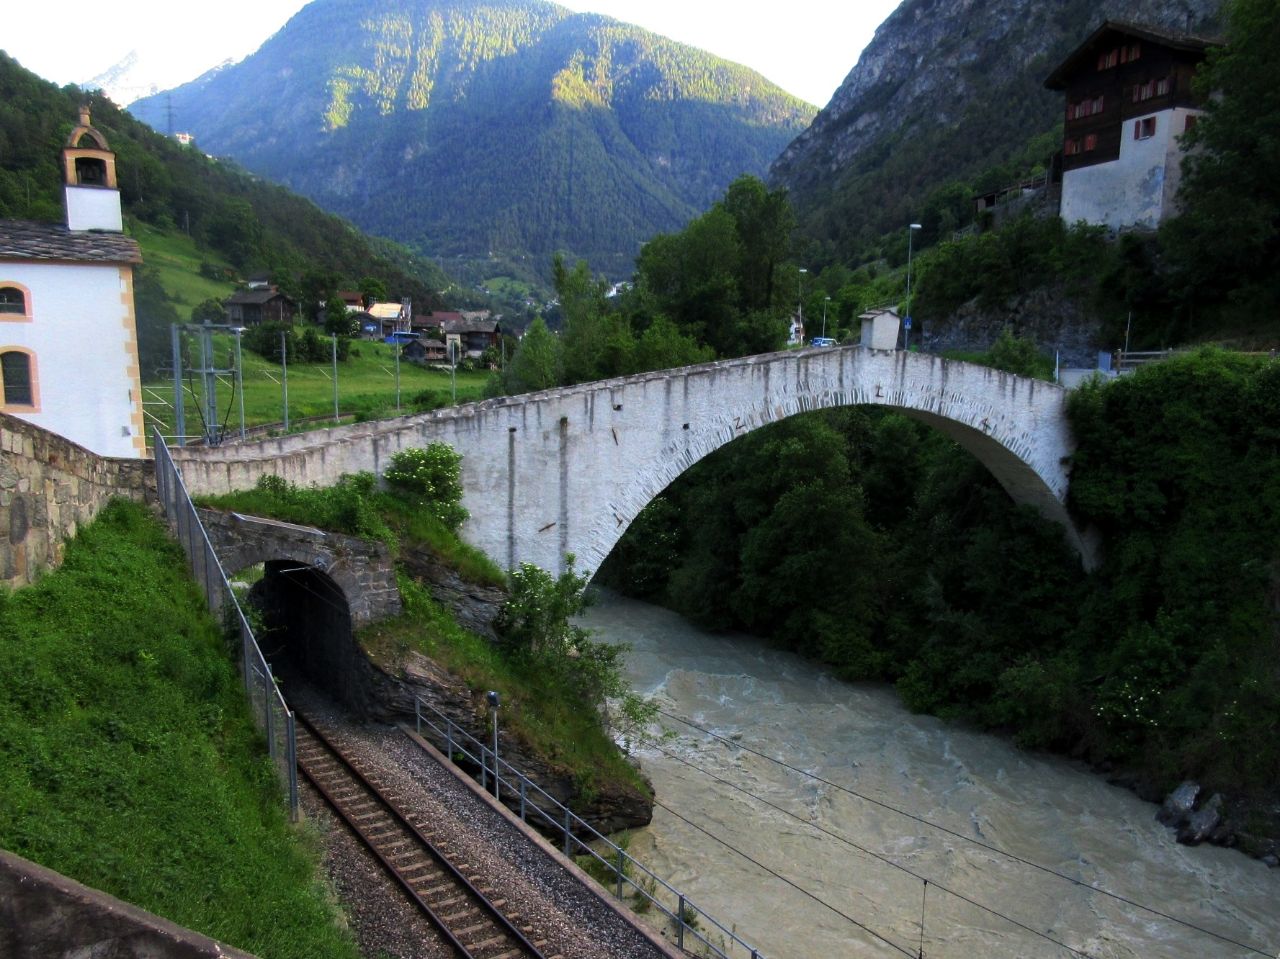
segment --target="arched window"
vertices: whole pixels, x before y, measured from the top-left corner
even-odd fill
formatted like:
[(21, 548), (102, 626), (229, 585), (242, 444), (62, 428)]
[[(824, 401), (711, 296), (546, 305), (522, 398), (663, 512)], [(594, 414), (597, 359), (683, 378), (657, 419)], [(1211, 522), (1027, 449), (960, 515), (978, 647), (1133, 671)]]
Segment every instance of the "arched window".
[(26, 294), (24, 290), (14, 286), (0, 284), (0, 314), (15, 314), (25, 316), (27, 312)]
[(35, 380), (33, 366), (33, 357), (27, 352), (15, 350), (0, 352), (0, 380), (3, 384), (3, 403), (5, 407), (35, 407)]

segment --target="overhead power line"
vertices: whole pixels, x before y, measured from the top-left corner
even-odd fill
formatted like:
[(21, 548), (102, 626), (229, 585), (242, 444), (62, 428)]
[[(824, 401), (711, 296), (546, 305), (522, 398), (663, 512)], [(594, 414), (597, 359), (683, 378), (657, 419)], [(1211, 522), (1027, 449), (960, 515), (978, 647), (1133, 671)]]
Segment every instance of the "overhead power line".
[(766, 866), (758, 860), (701, 826), (693, 822), (662, 802), (655, 800), (654, 804), (699, 832), (724, 846), (737, 855), (750, 862), (758, 868), (801, 893), (869, 934), (881, 942), (912, 959), (917, 959), (914, 954), (876, 931), (800, 886), (793, 881)]
[(664, 710), (657, 710), (660, 715), (679, 722), (731, 747), (742, 750), (790, 771), (962, 841), (1126, 905), (1267, 959), (1273, 959), (1275, 954), (1136, 901), (1097, 885), (1068, 875), (1057, 870), (967, 835), (875, 798), (797, 767), (744, 744), (724, 737), (688, 719)]
[(867, 848), (810, 820), (804, 818), (758, 795), (658, 746), (661, 752), (718, 782), (740, 792), (754, 800), (775, 810), (807, 826), (914, 878), (927, 886), (931, 884), (936, 888), (972, 906), (1065, 950), (1082, 959), (1097, 959), (1090, 954), (1074, 948), (1061, 941), (1014, 918), (937, 882), (881, 854)]

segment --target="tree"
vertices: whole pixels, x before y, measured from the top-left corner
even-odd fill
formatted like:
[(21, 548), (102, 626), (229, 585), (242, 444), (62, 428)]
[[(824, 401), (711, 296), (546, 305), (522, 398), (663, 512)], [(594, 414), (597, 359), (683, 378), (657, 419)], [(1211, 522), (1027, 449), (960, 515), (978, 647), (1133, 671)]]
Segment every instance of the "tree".
[(634, 339), (624, 319), (610, 308), (606, 296), (608, 285), (604, 280), (591, 278), (586, 261), (578, 261), (572, 270), (566, 268), (562, 255), (556, 254), (553, 263), (553, 276), (562, 311), (561, 338), (562, 360), (562, 383), (569, 384), (590, 381), (624, 374), (630, 371)]
[(227, 317), (227, 313), (222, 301), (215, 298), (210, 298), (203, 301), (193, 308), (191, 318), (193, 323), (204, 324), (225, 324)]
[(1221, 302), (1230, 294), (1239, 304), (1240, 312), (1274, 311), (1280, 303), (1280, 185), (1274, 173), (1280, 166), (1280, 60), (1274, 53), (1280, 46), (1280, 10), (1276, 0), (1231, 0), (1228, 6), (1227, 45), (1211, 50), (1196, 80), (1199, 91), (1206, 99), (1206, 114), (1185, 139), (1193, 149), (1184, 162), (1184, 177), (1179, 196), (1185, 212), (1168, 223), (1164, 235), (1176, 267), (1175, 279), (1187, 301)]
[(767, 310), (775, 307), (777, 271), (786, 258), (795, 219), (785, 189), (768, 190), (760, 180), (745, 174), (730, 185), (720, 205), (733, 217), (741, 250), (738, 281), (740, 307), (744, 310)]
[(164, 290), (154, 269), (146, 266), (138, 266), (134, 273), (134, 301), (137, 324), (140, 358), (144, 379), (153, 376), (155, 370), (171, 363), (171, 325), (179, 322), (177, 311)]
[(503, 391), (511, 395), (547, 389), (560, 385), (561, 367), (561, 352), (559, 340), (548, 330), (543, 320), (539, 316), (525, 333), (501, 380)]
[(361, 295), (363, 305), (367, 310), (373, 303), (385, 301), (388, 296), (387, 286), (379, 279), (371, 276), (365, 276), (360, 281), (358, 288)]

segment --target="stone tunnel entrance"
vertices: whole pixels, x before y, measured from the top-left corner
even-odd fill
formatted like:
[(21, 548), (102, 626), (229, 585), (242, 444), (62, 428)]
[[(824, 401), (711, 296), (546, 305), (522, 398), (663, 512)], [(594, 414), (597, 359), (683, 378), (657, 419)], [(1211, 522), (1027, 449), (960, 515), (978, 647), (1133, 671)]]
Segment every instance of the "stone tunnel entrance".
[(360, 668), (353, 630), (351, 606), (341, 587), (321, 569), (291, 560), (273, 560), (263, 563), (263, 577), (250, 589), (249, 602), (261, 612), (264, 628), (259, 639), (263, 652), (280, 681), (287, 701), (291, 681), (301, 678), (349, 707), (358, 708), (361, 700), (359, 684)]
[[(260, 613), (265, 627), (256, 638), (289, 699), (289, 679), (304, 679), (353, 710), (361, 711), (366, 670), (353, 635), (358, 628), (399, 614), (402, 608), (393, 560), (385, 544), (271, 519), (201, 508), (200, 518), (222, 565), (251, 586), (247, 599)], [(240, 572), (261, 567), (263, 573), (239, 576)]]

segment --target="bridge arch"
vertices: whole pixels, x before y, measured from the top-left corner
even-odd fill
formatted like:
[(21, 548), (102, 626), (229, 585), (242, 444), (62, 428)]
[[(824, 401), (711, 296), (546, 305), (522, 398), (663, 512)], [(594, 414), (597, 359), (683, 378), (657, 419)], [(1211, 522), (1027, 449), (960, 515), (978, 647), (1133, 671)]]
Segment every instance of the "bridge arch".
[(751, 431), (796, 414), (838, 406), (875, 405), (896, 408), (943, 431), (984, 464), (1012, 497), (1060, 524), (1088, 567), (1094, 563), (1091, 545), (1073, 526), (1065, 508), (1069, 459), (1074, 447), (1065, 413), (1066, 391), (1056, 385), (926, 354), (871, 350), (855, 346), (766, 354), (510, 397), (403, 418), (209, 450), (181, 450), (174, 453), (190, 489), (203, 493), (251, 487), (266, 472), (300, 483), (326, 485), (342, 474), (365, 469), (380, 474), (396, 451), (437, 441), (448, 442), (463, 455), (464, 504), (470, 512), (463, 536), (504, 567), (529, 561), (552, 571), (562, 570), (566, 553), (577, 555), (580, 569), (595, 571), (643, 507), (701, 458)]

